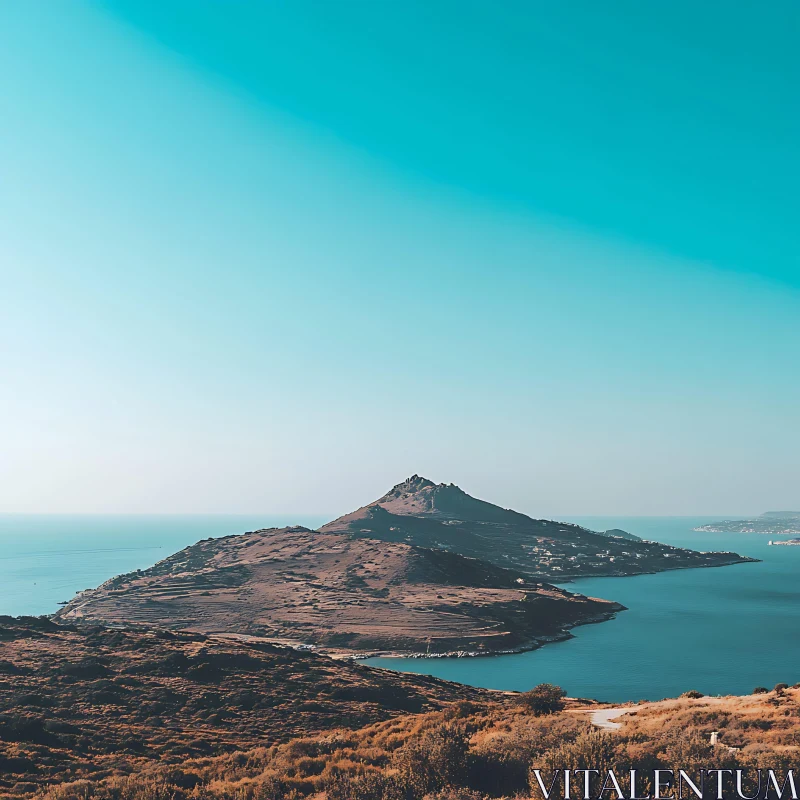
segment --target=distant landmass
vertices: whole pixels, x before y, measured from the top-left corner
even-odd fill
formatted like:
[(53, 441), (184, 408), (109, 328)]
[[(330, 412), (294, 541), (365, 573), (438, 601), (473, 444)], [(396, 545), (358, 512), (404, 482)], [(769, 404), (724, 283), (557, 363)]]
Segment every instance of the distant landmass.
[(55, 616), (61, 621), (143, 626), (251, 637), (351, 654), (378, 652), (430, 655), (495, 653), (531, 649), (543, 643), (569, 637), (570, 627), (608, 619), (624, 606), (557, 588), (544, 579), (588, 575), (627, 575), (687, 567), (716, 566), (751, 560), (734, 553), (701, 553), (641, 540), (619, 530), (598, 533), (576, 525), (532, 518), (472, 497), (453, 484), (436, 484), (415, 474), (373, 503), (313, 531), (305, 527), (275, 528), (198, 542), (148, 569), (119, 576), (74, 597)]
[(770, 511), (752, 519), (724, 520), (697, 527), (694, 531), (705, 532), (779, 534), (800, 534), (800, 512), (790, 511)]
[(627, 539), (633, 541), (644, 541), (639, 537), (626, 531), (619, 529), (612, 529), (598, 532), (602, 535), (611, 537)]

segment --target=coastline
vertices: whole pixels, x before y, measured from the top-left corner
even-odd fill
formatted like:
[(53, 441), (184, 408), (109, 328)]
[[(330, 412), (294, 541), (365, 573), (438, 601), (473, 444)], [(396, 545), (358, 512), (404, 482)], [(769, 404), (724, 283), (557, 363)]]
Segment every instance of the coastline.
[[(356, 651), (319, 645), (299, 640), (261, 636), (243, 633), (221, 631), (212, 633), (202, 633), (210, 638), (236, 640), (246, 642), (261, 642), (300, 651), (306, 651), (329, 657), (335, 660), (346, 660), (361, 661), (373, 658), (401, 658), (424, 659), (463, 658), (479, 658), (518, 654), (539, 649), (545, 645), (573, 639), (572, 629), (584, 625), (598, 624), (615, 619), (617, 612), (629, 610), (621, 604), (609, 601), (614, 608), (602, 614), (597, 614), (565, 627), (557, 633), (534, 637), (516, 647), (498, 650), (480, 651), (453, 650), (440, 653), (433, 653), (409, 650), (382, 650)], [(58, 617), (57, 613), (44, 616), (58, 624), (79, 626), (84, 623), (80, 616), (66, 618)], [(127, 623), (123, 624), (106, 624), (102, 626), (108, 629), (127, 630), (148, 630), (151, 626), (138, 623)], [(186, 632), (195, 632), (187, 627)]]
[(599, 572), (585, 575), (547, 576), (536, 579), (546, 580), (557, 585), (571, 583), (582, 579), (605, 578), (624, 578), (648, 575), (654, 575), (669, 572), (716, 568), (748, 563), (761, 563), (763, 559), (752, 557), (743, 556), (727, 561), (713, 564), (681, 565), (655, 570), (646, 570), (634, 572)]
[(319, 648), (314, 651), (334, 658), (356, 660), (360, 661), (375, 658), (433, 659), (470, 658), (487, 658), (518, 654), (537, 650), (549, 644), (570, 640), (575, 637), (570, 630), (585, 625), (598, 624), (613, 620), (618, 612), (629, 610), (620, 603), (613, 603), (617, 607), (613, 610), (587, 618), (564, 628), (559, 633), (536, 637), (517, 647), (491, 651), (449, 651), (442, 653), (432, 653), (417, 651), (385, 650), (375, 650), (364, 653), (336, 653)]

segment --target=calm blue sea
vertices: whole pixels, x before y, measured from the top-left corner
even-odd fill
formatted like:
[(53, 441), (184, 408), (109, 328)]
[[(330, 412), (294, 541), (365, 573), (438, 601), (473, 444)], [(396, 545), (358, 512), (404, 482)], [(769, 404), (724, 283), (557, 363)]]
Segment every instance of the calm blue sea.
[(589, 595), (616, 600), (629, 607), (614, 620), (573, 629), (576, 638), (517, 655), (468, 659), (372, 659), (368, 663), (391, 668), (434, 675), (446, 679), (495, 689), (524, 690), (544, 681), (562, 685), (570, 695), (596, 698), (614, 702), (643, 699), (656, 700), (694, 689), (710, 694), (749, 693), (756, 685), (772, 686), (781, 680), (791, 684), (800, 681), (800, 547), (769, 547), (767, 535), (694, 533), (691, 529), (711, 518), (576, 518), (568, 519), (594, 529), (622, 528), (643, 537), (702, 550), (732, 550), (764, 561), (720, 568), (687, 570), (624, 578), (587, 578), (563, 586)]
[(169, 555), (202, 539), (241, 533), (261, 528), (299, 524), (316, 527), (326, 522), (326, 518), (302, 516), (280, 517), (266, 515), (236, 516), (196, 516), (168, 515), (164, 516), (46, 515), (0, 514), (0, 614), (21, 615), (49, 614), (57, 611), (59, 601), (68, 600), (78, 591), (96, 586), (113, 576), (136, 569), (148, 567)]
[[(699, 549), (729, 549), (763, 559), (762, 563), (711, 569), (686, 570), (627, 578), (590, 578), (564, 586), (594, 596), (617, 600), (629, 608), (613, 621), (576, 628), (574, 639), (518, 655), (469, 659), (374, 659), (367, 663), (428, 674), (488, 688), (523, 690), (543, 681), (561, 684), (572, 695), (619, 701), (670, 697), (692, 688), (710, 694), (744, 693), (757, 686), (800, 680), (800, 548), (768, 547), (769, 535), (693, 533), (692, 528), (711, 518), (577, 518), (569, 520), (598, 529), (620, 527), (647, 538)], [(49, 614), (77, 591), (97, 585), (116, 574), (147, 566), (200, 539), (272, 526), (301, 523), (314, 528), (326, 520), (314, 517), (224, 516), (56, 516), (0, 515), (0, 614)]]

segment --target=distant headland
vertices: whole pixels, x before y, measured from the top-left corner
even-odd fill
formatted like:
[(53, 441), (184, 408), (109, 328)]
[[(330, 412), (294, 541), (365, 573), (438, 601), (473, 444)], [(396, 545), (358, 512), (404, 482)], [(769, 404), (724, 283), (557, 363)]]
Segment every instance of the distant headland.
[(694, 528), (695, 531), (702, 532), (774, 534), (800, 534), (800, 511), (770, 511), (762, 514), (758, 517), (751, 519), (725, 520), (708, 524)]

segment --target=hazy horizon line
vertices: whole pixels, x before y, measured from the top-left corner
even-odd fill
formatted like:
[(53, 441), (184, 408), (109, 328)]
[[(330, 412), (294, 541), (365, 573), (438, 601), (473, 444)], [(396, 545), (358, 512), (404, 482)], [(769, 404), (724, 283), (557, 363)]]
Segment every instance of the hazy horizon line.
[[(333, 520), (342, 514), (336, 516), (318, 512), (247, 511), (213, 512), (190, 511), (13, 511), (0, 511), (0, 516), (49, 516), (136, 517), (244, 517), (260, 516), (283, 517), (293, 516), (318, 517)], [(584, 512), (580, 513), (560, 512), (556, 514), (535, 515), (530, 513), (520, 512), (534, 519), (581, 518), (681, 518), (712, 517), (716, 519), (748, 519), (758, 517), (767, 512), (762, 511), (755, 513), (707, 513), (679, 513), (667, 514), (622, 512), (616, 513), (606, 512), (588, 513)]]

